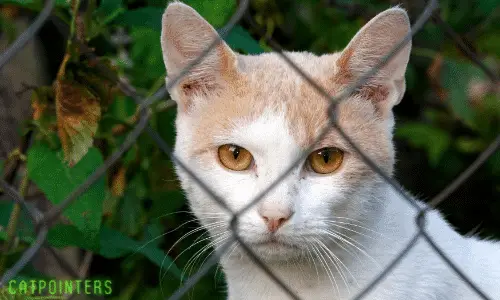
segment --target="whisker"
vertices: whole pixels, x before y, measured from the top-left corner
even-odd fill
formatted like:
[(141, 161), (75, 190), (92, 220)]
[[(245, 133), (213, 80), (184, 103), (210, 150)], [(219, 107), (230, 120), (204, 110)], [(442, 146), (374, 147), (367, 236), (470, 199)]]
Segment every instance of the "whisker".
[[(349, 269), (342, 261), (339, 257), (334, 254), (324, 243), (319, 240), (320, 245), (336, 260), (339, 264), (343, 266), (343, 268), (347, 271), (358, 287), (360, 286), (358, 282)], [(345, 276), (344, 280), (347, 289), (349, 294), (350, 294), (350, 290), (348, 285), (347, 283), (347, 279)]]
[[(215, 252), (217, 248), (223, 245), (223, 244), (230, 236), (231, 235), (228, 231), (229, 235), (224, 236), (224, 238), (219, 241), (215, 242), (211, 245), (213, 248), (211, 252), (207, 255), (200, 265), (200, 267), (202, 267), (208, 258)], [(193, 265), (194, 267), (194, 264)]]
[(309, 254), (309, 258), (310, 257), (313, 264), (314, 265), (317, 276), (318, 282), (319, 284), (319, 273), (315, 262), (309, 247), (310, 245), (309, 240), (308, 243), (306, 247), (307, 253)]
[(336, 287), (338, 295), (339, 295), (340, 298), (340, 291), (337, 283), (336, 280), (327, 265), (326, 260), (324, 260), (323, 256), (316, 247), (313, 242), (313, 244), (310, 245), (313, 247), (313, 250), (316, 254), (326, 272), (328, 277), (329, 277), (330, 281), (332, 284), (332, 288)]
[(353, 238), (352, 237), (340, 232), (336, 231), (332, 229), (328, 230), (329, 229), (323, 229), (320, 231), (326, 232), (339, 237), (337, 238), (344, 240), (350, 244), (352, 243), (355, 244), (361, 248), (365, 249), (366, 250), (365, 246)]
[[(159, 274), (159, 276), (161, 276), (163, 268), (163, 265), (166, 258), (172, 249), (180, 242), (187, 237), (197, 232), (205, 230), (205, 228), (203, 227), (198, 227), (194, 229), (185, 234), (172, 245), (167, 252), (164, 258), (160, 267)], [(206, 225), (208, 226), (213, 225), (221, 223), (222, 225), (223, 221), (218, 221), (220, 222), (215, 222), (211, 224)], [(188, 249), (193, 246), (192, 244)], [(182, 253), (187, 250), (186, 248)]]
[(321, 240), (315, 239), (317, 245), (321, 247), (319, 250), (323, 250), (322, 252), (324, 253), (326, 257), (330, 260), (337, 271), (341, 278), (344, 282), (348, 291), (349, 291), (349, 287), (346, 278), (339, 262), (343, 265), (343, 263), (339, 260), (337, 256), (333, 255), (333, 260), (332, 258), (325, 249), (325, 247), (328, 251), (332, 252), (320, 241)]
[[(347, 252), (349, 254), (355, 257), (360, 261), (358, 262), (362, 262), (362, 261), (358, 254), (350, 250), (342, 245), (343, 244), (347, 246), (349, 246), (345, 241), (341, 239), (338, 241), (334, 239), (329, 236), (327, 236), (328, 239), (333, 242), (343, 250)], [(320, 236), (316, 234), (315, 236), (321, 237)], [(355, 241), (354, 239), (350, 238), (351, 239), (354, 241)], [(342, 244), (338, 243), (341, 242)]]
[[(177, 211), (169, 213), (163, 214), (152, 219), (154, 220), (158, 220), (158, 219), (172, 215), (183, 213), (186, 213), (192, 216), (196, 217), (194, 213), (192, 211), (186, 210), (182, 210), (184, 211)], [(211, 213), (198, 213), (198, 215), (218, 215), (222, 216), (226, 214), (224, 213), (220, 213), (215, 212)]]
[[(360, 225), (350, 223), (346, 222), (339, 221), (325, 220), (324, 222), (340, 227), (342, 225), (337, 225), (340, 224), (349, 225), (363, 229), (375, 234), (379, 237), (387, 239), (387, 237), (382, 234), (377, 232), (373, 230)], [(346, 227), (341, 227), (352, 232), (363, 235), (370, 238), (374, 238), (372, 237), (357, 231), (355, 231)]]
[(178, 226), (174, 229), (161, 234), (158, 236), (154, 238), (153, 238), (144, 244), (139, 247), (131, 254), (130, 255), (136, 254), (139, 251), (151, 243), (162, 237), (179, 229), (186, 224), (196, 221), (196, 219), (194, 219), (185, 222)]
[[(184, 268), (187, 272), (187, 270), (191, 264), (191, 270), (190, 268), (189, 273), (190, 275), (193, 268), (197, 259), (206, 251), (226, 240), (229, 236), (230, 232), (226, 231), (216, 235), (218, 237), (212, 237), (213, 241), (212, 241), (196, 252), (188, 261), (185, 267)], [(207, 257), (212, 253), (214, 252), (212, 251)], [(183, 271), (184, 275), (185, 271)]]
[(216, 279), (217, 274), (220, 269), (222, 262), (225, 258), (226, 261), (228, 261), (233, 253), (236, 249), (238, 245), (238, 242), (236, 241), (234, 241), (232, 245), (229, 247), (232, 247), (228, 254), (227, 258), (225, 257), (221, 259), (221, 263), (218, 264), (216, 268), (215, 274), (214, 275), (214, 279)]
[(324, 230), (320, 230), (323, 232), (332, 237), (340, 240), (348, 244), (353, 247), (357, 250), (364, 254), (365, 256), (369, 258), (378, 266), (380, 266), (377, 261), (364, 250), (350, 242), (337, 233), (332, 232)]

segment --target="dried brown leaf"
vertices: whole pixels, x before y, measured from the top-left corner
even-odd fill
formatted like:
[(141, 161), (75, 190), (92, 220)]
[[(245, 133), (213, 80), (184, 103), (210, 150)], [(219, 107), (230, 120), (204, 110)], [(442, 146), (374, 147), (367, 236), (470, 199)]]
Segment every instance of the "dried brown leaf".
[(101, 114), (100, 104), (97, 97), (92, 94), (86, 87), (74, 81), (62, 79), (57, 79), (55, 83), (56, 107), (57, 120), (59, 137), (61, 141), (65, 158), (69, 165), (73, 165), (79, 161), (87, 152), (93, 143), (93, 137), (96, 133)]
[(8, 5), (8, 4), (1, 7), (0, 8), (0, 12), (3, 16), (7, 18), (12, 19), (16, 18), (19, 14), (20, 13), (20, 9), (18, 6), (14, 5)]
[(441, 101), (445, 101), (447, 98), (447, 91), (443, 87), (440, 79), (441, 77), (441, 73), (444, 61), (443, 55), (439, 54), (434, 57), (434, 58), (431, 64), (427, 70), (427, 74), (429, 78), (431, 87)]
[(489, 80), (476, 80), (478, 79), (469, 81), (469, 85), (467, 90), (469, 99), (472, 105), (476, 107), (480, 106), (485, 96), (489, 94), (493, 94), (500, 95), (500, 83), (494, 83)]
[(33, 112), (33, 120), (37, 121), (41, 119), (48, 107), (47, 101), (44, 101), (40, 94), (35, 91), (32, 96), (32, 103), (31, 101)]
[(126, 185), (126, 173), (127, 169), (123, 166), (121, 166), (118, 171), (115, 175), (112, 180), (111, 187), (111, 191), (113, 196), (121, 197), (124, 193)]

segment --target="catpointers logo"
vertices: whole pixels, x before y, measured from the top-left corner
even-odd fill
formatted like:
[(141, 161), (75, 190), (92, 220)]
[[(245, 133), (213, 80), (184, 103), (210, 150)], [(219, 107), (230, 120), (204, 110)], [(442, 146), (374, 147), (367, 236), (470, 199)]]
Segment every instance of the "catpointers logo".
[(112, 281), (108, 280), (10, 280), (8, 285), (0, 290), (0, 300), (16, 300), (20, 299), (45, 300), (50, 300), (67, 299), (68, 296), (75, 295), (83, 295), (106, 296), (112, 294)]

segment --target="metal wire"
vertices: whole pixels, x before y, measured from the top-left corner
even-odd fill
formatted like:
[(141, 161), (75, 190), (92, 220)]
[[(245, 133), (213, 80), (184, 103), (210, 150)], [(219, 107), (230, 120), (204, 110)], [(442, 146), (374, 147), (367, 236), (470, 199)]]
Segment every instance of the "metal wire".
[[(252, 207), (274, 188), (313, 150), (313, 146), (327, 133), (327, 127), (323, 130), (311, 147), (269, 186), (240, 211), (234, 212), (227, 205), (209, 186), (173, 154), (171, 147), (148, 124), (150, 115), (149, 106), (166, 95), (166, 91), (170, 89), (210, 52), (241, 19), (248, 10), (248, 0), (240, 2), (237, 10), (223, 29), (219, 31), (221, 37), (216, 37), (210, 45), (187, 67), (177, 76), (173, 78), (152, 97), (144, 98), (137, 93), (134, 88), (123, 82), (118, 82), (118, 88), (137, 102), (139, 114), (139, 121), (128, 135), (122, 145), (92, 174), (62, 202), (44, 214), (28, 204), (20, 194), (6, 182), (0, 179), (0, 187), (27, 211), (36, 226), (37, 236), (35, 241), (15, 264), (3, 274), (0, 284), (1, 288), (25, 267), (46, 241), (47, 233), (51, 222), (57, 219), (67, 207), (83, 193), (115, 163), (120, 159), (124, 152), (132, 146), (144, 131), (153, 139), (161, 150), (170, 156), (171, 160), (184, 171), (223, 208), (233, 215), (230, 225), (234, 236), (227, 242), (192, 276), (184, 282), (182, 287), (169, 297), (169, 299), (180, 299), (199, 281), (230, 247), (236, 241), (254, 262), (278, 285), (293, 299), (301, 299), (275, 275), (271, 271), (251, 250), (238, 235), (237, 226), (239, 216)], [(483, 299), (489, 299), (447, 256), (425, 230), (425, 218), (428, 211), (443, 201), (471, 176), (500, 146), (500, 135), (479, 155), (477, 159), (440, 193), (430, 201), (428, 206), (420, 209), (413, 200), (392, 177), (383, 172), (350, 138), (336, 122), (335, 107), (376, 74), (395, 55), (409, 42), (414, 34), (419, 31), (430, 18), (448, 34), (463, 53), (479, 66), (492, 81), (498, 81), (498, 75), (481, 62), (453, 30), (439, 15), (433, 15), (434, 10), (438, 7), (438, 0), (430, 0), (411, 29), (410, 33), (402, 40), (374, 67), (353, 84), (349, 86), (336, 97), (332, 97), (307, 74), (289, 59), (276, 42), (268, 37), (267, 41), (271, 48), (282, 57), (285, 62), (329, 102), (329, 126), (333, 126), (361, 157), (363, 161), (387, 182), (411, 204), (419, 210), (415, 218), (418, 231), (405, 247), (377, 277), (352, 299), (362, 299), (388, 275), (416, 244), (422, 237), (462, 280)], [(4, 66), (12, 57), (30, 41), (49, 16), (54, 6), (55, 0), (48, 0), (40, 14), (33, 23), (0, 57), (0, 68)], [(260, 31), (260, 28), (249, 19), (250, 24)]]
[(0, 69), (22, 49), (36, 34), (41, 27), (49, 17), (55, 5), (56, 0), (46, 0), (44, 7), (34, 22), (22, 33), (8, 49), (4, 51), (0, 57)]

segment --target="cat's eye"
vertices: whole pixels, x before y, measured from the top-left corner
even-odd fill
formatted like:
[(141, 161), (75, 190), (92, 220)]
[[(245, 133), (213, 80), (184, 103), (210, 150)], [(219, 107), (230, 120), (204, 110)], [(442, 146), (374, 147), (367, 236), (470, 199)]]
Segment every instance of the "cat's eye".
[(308, 160), (309, 165), (314, 172), (321, 174), (326, 174), (331, 173), (335, 171), (339, 168), (342, 163), (344, 154), (342, 150), (332, 147), (324, 148), (317, 150), (313, 152), (309, 155)]
[(219, 159), (222, 165), (229, 169), (236, 171), (240, 171), (247, 170), (251, 166), (253, 161), (253, 157), (249, 151), (239, 146), (230, 144), (226, 144), (219, 147), (218, 152)]

